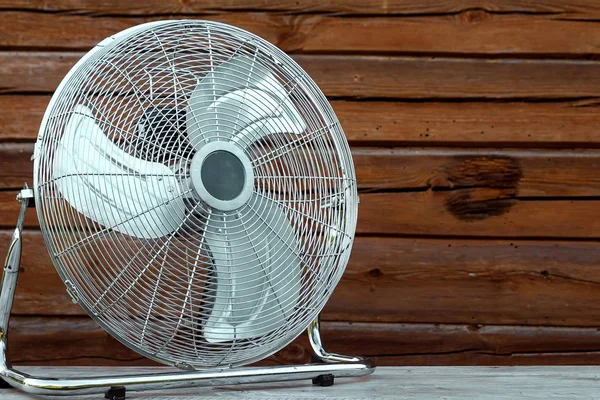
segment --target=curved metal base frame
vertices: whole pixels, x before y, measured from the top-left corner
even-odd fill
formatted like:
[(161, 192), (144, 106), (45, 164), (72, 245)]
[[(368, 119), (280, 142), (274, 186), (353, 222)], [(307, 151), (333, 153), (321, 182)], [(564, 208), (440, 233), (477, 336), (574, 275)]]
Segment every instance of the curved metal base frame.
[(321, 360), (323, 364), (314, 364), (268, 367), (251, 367), (151, 374), (123, 376), (106, 376), (83, 378), (66, 378), (34, 377), (13, 369), (7, 359), (7, 338), (9, 319), (16, 287), (22, 247), (21, 232), (26, 209), (29, 201), (33, 196), (32, 190), (25, 186), (17, 198), (22, 203), (16, 228), (13, 234), (4, 266), (0, 291), (0, 377), (13, 387), (29, 393), (45, 395), (75, 395), (101, 393), (112, 387), (124, 386), (129, 391), (156, 390), (189, 387), (258, 383), (266, 383), (279, 381), (316, 379), (325, 375), (332, 375), (336, 377), (351, 377), (364, 376), (373, 373), (375, 366), (370, 360), (364, 360), (359, 357), (350, 357), (326, 352), (322, 345), (319, 330), (319, 321), (313, 321), (308, 328), (310, 342), (317, 358)]

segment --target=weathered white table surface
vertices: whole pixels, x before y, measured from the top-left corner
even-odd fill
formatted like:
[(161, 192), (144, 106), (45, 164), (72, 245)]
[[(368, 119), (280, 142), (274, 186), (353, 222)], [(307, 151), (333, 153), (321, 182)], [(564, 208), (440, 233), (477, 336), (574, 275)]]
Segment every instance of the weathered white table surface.
[[(315, 387), (308, 381), (209, 388), (180, 389), (167, 392), (127, 392), (127, 399), (188, 400), (270, 399), (289, 400), (326, 399), (330, 400), (355, 399), (401, 399), (422, 400), (443, 399), (447, 400), (462, 399), (546, 399), (551, 398), (570, 399), (600, 399), (600, 367), (380, 367), (370, 377), (338, 379), (332, 387)], [(83, 367), (72, 368), (22, 367), (23, 372), (42, 375), (63, 376), (106, 375), (110, 374), (121, 375), (139, 372), (156, 372), (168, 370), (164, 368), (91, 368)], [(54, 396), (41, 397), (24, 394), (12, 389), (0, 389), (0, 400), (59, 399)], [(103, 399), (103, 395), (68, 397), (72, 399)]]

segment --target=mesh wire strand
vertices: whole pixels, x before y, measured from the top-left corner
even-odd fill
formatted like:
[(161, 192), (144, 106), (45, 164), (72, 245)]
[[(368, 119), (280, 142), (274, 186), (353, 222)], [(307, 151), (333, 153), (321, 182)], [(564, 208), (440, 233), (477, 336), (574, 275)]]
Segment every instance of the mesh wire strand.
[[(312, 80), (291, 58), (263, 39), (231, 26), (203, 21), (173, 21), (139, 27), (133, 34), (122, 35), (103, 47), (97, 48), (67, 76), (55, 94), (45, 116), (36, 146), (34, 178), (37, 209), (43, 235), (55, 266), (62, 279), (76, 291), (79, 303), (101, 326), (124, 344), (141, 354), (167, 364), (205, 368), (243, 365), (262, 359), (279, 350), (298, 336), (319, 313), (342, 275), (350, 252), (356, 223), (357, 203), (355, 176), (347, 141), (331, 106)], [(196, 150), (188, 141), (185, 129), (185, 111), (196, 84), (217, 66), (239, 55), (254, 60), (246, 68), (261, 65), (271, 71), (304, 120), (306, 128), (301, 134), (278, 133), (240, 144), (251, 161), (254, 172), (254, 199), (242, 207), (278, 206), (292, 228), (300, 265), (301, 286), (299, 299), (284, 324), (273, 325), (267, 315), (261, 323), (267, 327), (260, 335), (213, 344), (203, 337), (204, 328), (215, 298), (216, 275), (213, 255), (203, 236), (217, 214), (229, 225), (245, 223), (234, 217), (239, 210), (224, 212), (212, 209), (198, 198), (189, 186), (189, 167)], [(182, 198), (185, 204), (185, 218), (179, 229), (168, 235), (149, 239), (132, 237), (109, 226), (104, 226), (80, 213), (64, 199), (53, 177), (53, 162), (67, 123), (77, 105), (87, 106), (106, 136), (121, 149), (137, 158), (164, 164), (174, 171), (179, 187), (174, 189), (171, 200)], [(249, 263), (230, 248), (232, 263), (242, 277)], [(269, 254), (269, 265), (286, 265), (288, 254)], [(208, 141), (226, 140), (216, 126), (203, 134)], [(124, 193), (133, 198), (146, 195), (120, 187), (112, 195)], [(260, 100), (250, 99), (243, 106), (251, 108), (265, 107)], [(147, 212), (133, 216), (135, 223), (146, 224)], [(245, 311), (243, 296), (236, 299), (238, 309)], [(246, 80), (250, 71), (241, 71), (235, 79)], [(271, 290), (263, 283), (251, 288), (256, 291)], [(242, 228), (250, 231), (259, 228), (249, 225)], [(72, 154), (76, 159), (85, 158), (85, 154)]]

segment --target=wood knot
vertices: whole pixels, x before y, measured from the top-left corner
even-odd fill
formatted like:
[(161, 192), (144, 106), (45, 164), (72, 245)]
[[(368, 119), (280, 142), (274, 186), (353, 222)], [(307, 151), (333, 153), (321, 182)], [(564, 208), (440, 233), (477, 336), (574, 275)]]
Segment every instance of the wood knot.
[(303, 49), (306, 41), (310, 34), (312, 29), (318, 24), (319, 20), (313, 16), (310, 15), (306, 16), (289, 16), (274, 23), (282, 24), (282, 28), (276, 39), (276, 45), (285, 51), (299, 51)]
[(475, 157), (455, 157), (445, 168), (446, 179), (452, 190), (448, 193), (445, 203), (446, 209), (453, 215), (459, 219), (467, 221), (481, 220), (506, 213), (516, 202), (519, 182), (522, 177), (522, 171), (517, 160), (503, 156), (477, 156)]
[(369, 277), (374, 278), (379, 278), (383, 276), (384, 275), (383, 271), (379, 268), (374, 268), (368, 271), (368, 273)]
[(483, 21), (489, 18), (490, 18), (490, 14), (487, 12), (483, 10), (469, 10), (459, 14), (459, 16), (460, 20), (467, 23), (475, 23)]

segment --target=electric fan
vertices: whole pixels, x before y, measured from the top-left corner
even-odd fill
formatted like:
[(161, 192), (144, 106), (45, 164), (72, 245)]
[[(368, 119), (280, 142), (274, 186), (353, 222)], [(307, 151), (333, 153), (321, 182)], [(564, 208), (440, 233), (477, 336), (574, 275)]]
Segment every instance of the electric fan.
[[(308, 379), (320, 385), (333, 384), (333, 376), (362, 376), (375, 370), (370, 360), (327, 353), (321, 344), (317, 317), (342, 275), (350, 253), (356, 224), (358, 200), (354, 170), (348, 144), (333, 110), (318, 87), (294, 61), (270, 43), (241, 29), (214, 22), (185, 20), (154, 22), (130, 28), (99, 43), (70, 70), (55, 92), (44, 115), (34, 153), (34, 185), (20, 192), (21, 209), (3, 273), (0, 303), (0, 376), (12, 386), (37, 394), (78, 394), (108, 391), (135, 390)], [(100, 326), (129, 348), (149, 358), (185, 371), (148, 375), (63, 379), (32, 377), (11, 368), (6, 359), (8, 321), (19, 270), (22, 220), (30, 199), (34, 201), (41, 230), (53, 262), (70, 295)], [(313, 365), (237, 368), (260, 360), (284, 348), (306, 328), (315, 354)]]

